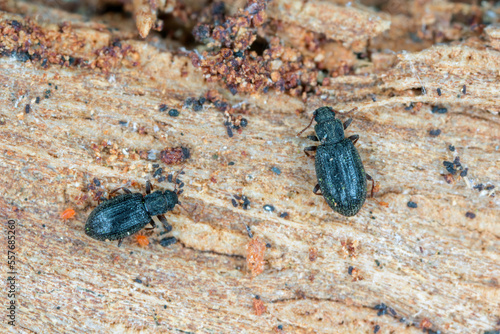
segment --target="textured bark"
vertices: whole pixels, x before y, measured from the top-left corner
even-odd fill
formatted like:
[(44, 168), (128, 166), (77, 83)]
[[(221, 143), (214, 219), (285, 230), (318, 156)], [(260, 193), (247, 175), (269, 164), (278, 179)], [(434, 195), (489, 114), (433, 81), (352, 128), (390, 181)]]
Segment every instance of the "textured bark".
[[(303, 99), (276, 92), (234, 96), (218, 83), (207, 83), (185, 53), (155, 48), (156, 37), (144, 42), (127, 31), (109, 31), (105, 25), (72, 14), (69, 31), (53, 24), (64, 22), (64, 13), (43, 7), (43, 15), (35, 16), (39, 4), (3, 2), (0, 26), (9, 28), (13, 19), (27, 25), (26, 15), (56, 42), (47, 45), (51, 59), (44, 68), (42, 60), (21, 61), (18, 53), (0, 56), (0, 187), (0, 215), (4, 223), (10, 218), (17, 222), (18, 326), (15, 332), (64, 333), (89, 332), (250, 333), (372, 333), (378, 325), (381, 333), (421, 333), (423, 327), (447, 333), (483, 332), (498, 329), (499, 313), (500, 242), (499, 199), (488, 185), (498, 186), (500, 159), (499, 88), (500, 53), (491, 47), (499, 33), (491, 27), (483, 37), (396, 55), (381, 52), (372, 54), (372, 61), (356, 62), (356, 73), (329, 78), (315, 96)], [(378, 191), (353, 218), (345, 218), (332, 211), (322, 197), (311, 193), (316, 182), (314, 163), (302, 151), (313, 143), (295, 135), (308, 124), (312, 111), (323, 104), (345, 111), (358, 107), (356, 112), (338, 117), (354, 119), (346, 135), (359, 134), (358, 149), (367, 172), (377, 181)], [(158, 189), (173, 189), (174, 185), (152, 177), (158, 163), (165, 173), (183, 169), (184, 193), (179, 197), (186, 210), (178, 208), (166, 215), (174, 230), (168, 235), (145, 231), (151, 244), (141, 247), (133, 236), (124, 240), (122, 246), (88, 238), (82, 229), (101, 192), (103, 196), (121, 185), (141, 193), (148, 178)], [(231, 105), (244, 104), (238, 110), (248, 121), (248, 125), (230, 139), (225, 124), (226, 116), (208, 102), (199, 113), (184, 104), (187, 98), (204, 96), (208, 90), (217, 90)], [(246, 265), (248, 239), (247, 224), (255, 237), (266, 244), (264, 271), (253, 279)], [(188, 147), (191, 157), (178, 165), (166, 165), (160, 158), (160, 150)], [(453, 161), (457, 155), (468, 170), (468, 177), (449, 177), (442, 161)], [(232, 204), (233, 195), (249, 197), (249, 210)], [(172, 234), (179, 242), (166, 248), (157, 241)], [(60, 215), (68, 207), (77, 211), (74, 218), (61, 220)], [(1, 41), (4, 49), (16, 43), (6, 31)], [(117, 38), (122, 43), (112, 54), (103, 51)], [(447, 113), (431, 113), (433, 106), (447, 107)], [(171, 107), (181, 111), (177, 118), (167, 114)], [(6, 293), (0, 294), (0, 303), (6, 305)], [(312, 21), (302, 28), (313, 29), (317, 24)], [(428, 135), (434, 129), (442, 130), (439, 136)], [(80, 59), (74, 66), (66, 55)], [(418, 208), (409, 208), (408, 201), (417, 202)], [(264, 210), (263, 205), (273, 205), (275, 211)], [(6, 278), (6, 267), (2, 262), (1, 275)]]

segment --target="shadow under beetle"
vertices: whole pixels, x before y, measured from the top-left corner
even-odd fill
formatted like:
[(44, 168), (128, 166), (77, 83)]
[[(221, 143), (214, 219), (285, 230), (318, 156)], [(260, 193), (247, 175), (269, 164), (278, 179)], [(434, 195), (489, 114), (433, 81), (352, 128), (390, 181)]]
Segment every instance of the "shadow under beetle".
[(298, 136), (311, 126), (314, 119), (317, 123), (315, 129), (316, 136), (307, 136), (311, 140), (320, 141), (320, 145), (305, 148), (304, 152), (309, 156), (309, 152), (316, 151), (315, 160), (315, 166), (318, 183), (313, 190), (314, 194), (323, 196), (330, 207), (335, 211), (347, 217), (353, 216), (358, 213), (365, 201), (367, 192), (367, 179), (372, 181), (371, 197), (373, 197), (374, 182), (371, 176), (366, 174), (359, 154), (354, 145), (359, 138), (359, 134), (345, 138), (344, 131), (352, 121), (351, 117), (344, 123), (335, 118), (335, 111), (329, 107), (322, 107), (315, 110), (310, 124), (298, 134)]
[(173, 210), (176, 204), (181, 204), (178, 200), (178, 196), (182, 191), (173, 190), (159, 191), (151, 192), (151, 183), (147, 180), (146, 187), (146, 196), (140, 193), (132, 193), (129, 189), (122, 187), (113, 190), (110, 195), (121, 189), (125, 190), (125, 193), (105, 201), (98, 205), (90, 214), (85, 225), (85, 233), (92, 238), (99, 240), (119, 240), (118, 247), (120, 246), (123, 239), (137, 232), (149, 224), (155, 229), (156, 224), (151, 218), (156, 215), (168, 230), (169, 225), (163, 215), (169, 211)]

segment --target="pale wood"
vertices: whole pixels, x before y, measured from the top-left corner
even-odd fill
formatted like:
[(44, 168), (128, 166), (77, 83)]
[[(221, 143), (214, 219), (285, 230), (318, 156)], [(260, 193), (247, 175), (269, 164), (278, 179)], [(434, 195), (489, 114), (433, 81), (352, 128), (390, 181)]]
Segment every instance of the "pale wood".
[[(452, 184), (445, 183), (443, 161), (455, 158), (447, 145), (454, 144), (463, 165), (469, 168), (469, 184), (499, 184), (500, 142), (498, 69), (499, 52), (476, 45), (437, 46), (421, 52), (398, 55), (393, 66), (378, 73), (370, 66), (360, 68), (358, 75), (334, 78), (318, 97), (306, 101), (275, 93), (231, 96), (221, 85), (207, 84), (185, 55), (161, 51), (144, 41), (121, 40), (137, 51), (138, 66), (120, 62), (108, 73), (85, 68), (40, 67), (38, 63), (22, 63), (10, 57), (0, 57), (0, 119), (6, 122), (0, 126), (0, 216), (18, 223), (19, 327), (10, 332), (75, 333), (85, 332), (258, 333), (278, 332), (280, 323), (285, 333), (372, 333), (377, 324), (381, 333), (419, 333), (426, 318), (441, 333), (479, 333), (497, 328), (500, 315), (499, 201), (493, 190), (478, 192), (457, 176)], [(122, 246), (90, 239), (82, 232), (87, 216), (98, 203), (85, 196), (84, 188), (96, 177), (108, 191), (131, 182), (133, 191), (144, 191), (145, 180), (152, 179), (152, 163), (159, 163), (168, 172), (181, 168), (130, 156), (134, 150), (157, 151), (182, 145), (191, 149), (192, 157), (185, 162), (184, 191), (181, 200), (188, 210), (197, 206), (192, 216), (179, 208), (167, 215), (178, 243), (167, 248), (160, 247), (156, 233), (147, 247), (140, 247), (133, 238), (125, 239)], [(381, 187), (353, 219), (334, 214), (322, 197), (311, 194), (316, 181), (313, 160), (305, 156), (302, 149), (312, 143), (295, 135), (306, 126), (315, 107), (327, 104), (344, 111), (358, 106), (347, 134), (360, 134), (357, 146), (367, 169)], [(225, 131), (223, 114), (211, 106), (198, 113), (182, 106), (186, 97), (201, 97), (209, 89), (218, 89), (232, 104), (247, 103), (248, 127), (230, 139)], [(265, 272), (252, 279), (246, 267), (247, 223), (255, 236), (272, 246), (265, 251)], [(112, 41), (112, 33), (82, 21), (72, 31), (90, 47), (79, 54), (90, 58), (93, 50)], [(252, 201), (249, 211), (231, 205), (232, 194), (245, 195)], [(108, 141), (114, 152), (101, 153), (102, 162), (98, 162), (91, 145)], [(383, 302), (397, 311), (397, 316), (378, 316), (374, 306)], [(268, 311), (257, 317), (252, 305), (254, 295), (260, 295)], [(157, 110), (162, 102), (181, 111), (177, 119)], [(76, 218), (62, 221), (59, 213), (70, 207), (76, 210)], [(448, 106), (448, 114), (431, 114), (432, 105)], [(34, 99), (49, 89), (52, 96), (35, 105)], [(425, 103), (420, 109), (404, 110), (412, 101)], [(359, 270), (360, 281), (348, 274), (349, 266)], [(430, 137), (429, 129), (442, 129), (440, 137)], [(0, 21), (23, 18), (2, 13)], [(169, 183), (154, 183), (155, 187), (173, 189)], [(266, 203), (277, 208), (272, 214), (263, 209)], [(353, 253), (341, 245), (346, 242), (356, 246)], [(57, 34), (57, 27), (42, 24), (43, 28)], [(409, 200), (418, 203), (416, 210), (406, 207)], [(22, 5), (19, 12), (29, 12), (33, 7)], [(474, 220), (464, 216), (469, 211), (477, 214)], [(135, 122), (146, 134), (132, 130)], [(30, 103), (32, 111), (26, 115), (25, 104)], [(288, 219), (279, 218), (280, 212), (288, 212)], [(318, 252), (315, 261), (310, 261), (310, 253)], [(440, 98), (435, 90), (440, 86), (444, 94)], [(2, 293), (0, 301), (3, 306), (7, 296)], [(120, 126), (119, 121), (129, 122), (129, 127)], [(459, 92), (466, 83), (467, 95)], [(418, 93), (424, 85), (427, 95)], [(270, 170), (279, 167), (280, 176)], [(4, 263), (0, 275), (6, 276)]]

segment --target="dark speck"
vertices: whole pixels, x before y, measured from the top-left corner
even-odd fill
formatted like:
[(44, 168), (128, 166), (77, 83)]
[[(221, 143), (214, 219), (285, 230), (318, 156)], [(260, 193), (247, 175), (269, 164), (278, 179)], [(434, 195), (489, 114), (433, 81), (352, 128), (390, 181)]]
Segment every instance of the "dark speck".
[(139, 279), (139, 278), (135, 278), (137, 279), (134, 279), (134, 282), (141, 284), (143, 283), (142, 280)]
[(168, 116), (175, 117), (179, 116), (180, 113), (179, 112), (177, 109), (170, 109), (168, 113), (170, 115)]
[(232, 138), (233, 137), (233, 133), (231, 128), (231, 124), (232, 123), (226, 122), (224, 124), (226, 127), (227, 132), (228, 136), (228, 137)]
[(127, 126), (128, 125), (128, 121), (119, 121), (119, 125), (123, 126)]
[(243, 53), (242, 51), (238, 51), (234, 53), (234, 57), (239, 58), (243, 57)]
[(417, 203), (413, 202), (414, 201), (409, 201), (407, 204), (408, 207), (411, 208), (416, 208), (418, 207)]
[(168, 182), (172, 183), (173, 181), (173, 176), (174, 175), (170, 174), (168, 176)]
[(348, 269), (348, 274), (351, 275), (352, 275), (352, 272), (354, 268), (351, 266), (349, 266)]
[(473, 185), (473, 189), (475, 189), (479, 191), (482, 191), (484, 189), (484, 185), (481, 183), (479, 184), (478, 184), (474, 186)]
[(438, 96), (441, 96), (442, 93), (440, 88), (437, 88), (437, 92)]
[(243, 206), (242, 206), (244, 210), (248, 210), (248, 206), (249, 206), (251, 202), (250, 201), (247, 197), (243, 195), (241, 198), (243, 201)]
[(42, 224), (42, 227), (45, 228), (47, 226), (44, 224)]
[(100, 181), (96, 178), (94, 178), (93, 181), (94, 184), (99, 187), (100, 185), (101, 187), (101, 185)]
[(38, 104), (40, 103), (40, 97), (36, 97), (35, 103)]
[(241, 127), (245, 127), (249, 124), (248, 123), (247, 119), (243, 118), (240, 120), (240, 125)]
[(288, 217), (288, 213), (286, 212), (282, 212), (280, 215), (281, 218), (285, 218)]
[(448, 147), (450, 151), (453, 151), (451, 152), (455, 151), (455, 147), (453, 145), (449, 145), (449, 147)]
[(387, 306), (383, 303), (382, 303), (374, 306), (374, 309), (378, 310), (377, 315), (377, 316), (381, 316), (387, 314)]
[(466, 212), (465, 216), (470, 219), (474, 219), (476, 216), (474, 213), (470, 212)]
[(413, 103), (409, 103), (411, 104), (409, 106), (404, 108), (406, 111), (411, 111), (412, 110), (414, 106)]
[(435, 106), (432, 109), (432, 113), (436, 113), (443, 114), (447, 113), (447, 108)]
[(185, 100), (184, 105), (186, 107), (188, 107), (192, 105), (195, 100), (194, 98), (190, 97), (189, 97)]
[(30, 104), (26, 104), (25, 109), (26, 114), (28, 114), (30, 111)]
[(152, 164), (153, 169), (154, 168), (158, 168), (159, 166), (159, 164)]
[(284, 329), (283, 328), (283, 325), (279, 325), (276, 327), (280, 330)]
[(202, 97), (197, 101), (202, 105), (206, 102), (206, 98), (204, 97)]
[(440, 135), (441, 134), (441, 130), (439, 129), (432, 129), (430, 130), (429, 131), (429, 135), (433, 137), (436, 137)]
[(265, 210), (269, 212), (273, 212), (275, 210), (274, 206), (270, 205), (265, 205), (263, 206), (264, 210)]
[(380, 326), (378, 325), (377, 324), (374, 328), (374, 334), (375, 334), (380, 330)]
[(59, 306), (57, 306), (56, 309), (58, 310), (62, 307)]
[(163, 170), (162, 168), (158, 168), (154, 173), (153, 176), (154, 178), (160, 176), (162, 174)]
[(279, 175), (281, 174), (281, 170), (280, 169), (276, 167), (272, 167), (271, 169), (275, 174)]
[(460, 172), (460, 176), (463, 177), (467, 176), (468, 172), (468, 168), (465, 168), (464, 170)]
[(231, 166), (235, 165), (235, 162), (229, 162), (228, 165)]
[(231, 200), (233, 207), (237, 207), (238, 205), (237, 201), (235, 199), (231, 199)]
[(167, 237), (169, 238), (165, 238), (160, 241), (160, 245), (164, 247), (167, 247), (171, 245), (176, 243), (177, 241), (178, 240), (174, 237)]
[(165, 181), (166, 180), (165, 176), (160, 176), (162, 177), (158, 178), (158, 182), (160, 182), (160, 183)]
[(169, 107), (165, 104), (160, 104), (159, 109), (160, 112), (165, 112), (168, 108)]
[(194, 102), (192, 107), (193, 111), (198, 112), (202, 110), (203, 109), (203, 105), (200, 103), (198, 102), (200, 101), (196, 101)]
[(488, 185), (488, 187), (487, 185), (485, 189), (489, 191), (490, 190), (492, 190), (496, 187), (493, 185)]
[(270, 243), (266, 243), (266, 248), (271, 248), (272, 247)]
[(465, 95), (467, 93), (466, 90), (466, 85), (463, 85), (462, 89), (462, 93)]
[(14, 19), (11, 23), (11, 24), (16, 31), (19, 31), (22, 27), (21, 23), (15, 20)]
[(255, 299), (260, 300), (260, 296), (259, 295), (255, 295)]

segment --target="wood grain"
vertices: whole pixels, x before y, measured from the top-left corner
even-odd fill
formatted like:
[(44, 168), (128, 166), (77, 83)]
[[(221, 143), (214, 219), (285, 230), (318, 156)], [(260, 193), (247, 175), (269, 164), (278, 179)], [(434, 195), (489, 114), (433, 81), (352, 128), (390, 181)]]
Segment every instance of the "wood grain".
[[(123, 57), (107, 72), (100, 67), (51, 65), (44, 69), (38, 61), (21, 62), (11, 55), (0, 57), (0, 185), (0, 217), (17, 221), (19, 292), (18, 328), (6, 328), (12, 332), (67, 333), (91, 332), (220, 333), (372, 333), (378, 324), (381, 333), (420, 333), (427, 323), (432, 330), (444, 333), (481, 333), (498, 328), (499, 314), (500, 240), (499, 201), (494, 190), (473, 190), (473, 185), (499, 185), (500, 143), (498, 68), (499, 53), (476, 40), (397, 55), (389, 68), (361, 67), (353, 75), (331, 78), (318, 95), (304, 100), (275, 92), (234, 96), (218, 83), (206, 83), (185, 53), (157, 49), (152, 40), (144, 41), (110, 31), (77, 17), (73, 33), (86, 41), (94, 39), (94, 44), (73, 52), (83, 59), (100, 64), (94, 51), (121, 35), (121, 44), (134, 50), (135, 65)], [(380, 189), (354, 218), (345, 218), (333, 212), (321, 197), (311, 194), (315, 184), (314, 161), (306, 157), (302, 150), (313, 143), (295, 135), (308, 124), (313, 109), (328, 104), (344, 112), (358, 106), (358, 111), (338, 117), (355, 119), (346, 134), (360, 134), (357, 146), (367, 171), (376, 179)], [(178, 243), (164, 249), (157, 242), (166, 235), (150, 234), (150, 245), (142, 248), (131, 236), (121, 246), (88, 238), (83, 231), (86, 218), (97, 204), (93, 197), (98, 189), (106, 193), (123, 184), (143, 193), (145, 180), (153, 180), (154, 164), (159, 164), (167, 174), (185, 166), (183, 204), (192, 214), (179, 208), (167, 215)], [(224, 124), (225, 116), (208, 102), (199, 113), (184, 105), (187, 97), (202, 97), (210, 89), (218, 90), (231, 105), (241, 104), (249, 125), (229, 139)], [(248, 237), (245, 225), (249, 225), (254, 236), (267, 243), (264, 272), (253, 279), (246, 267)], [(168, 166), (159, 161), (159, 151), (180, 146), (189, 148), (192, 156), (181, 165)], [(443, 161), (453, 161), (456, 155), (468, 170), (467, 180), (456, 175), (451, 183), (445, 182)], [(21, 2), (18, 15), (1, 12), (2, 26), (16, 17), (24, 24), (24, 15), (38, 5)], [(231, 205), (232, 195), (246, 195), (251, 202), (249, 210)], [(255, 294), (264, 302), (268, 312), (258, 316), (253, 307)], [(50, 24), (32, 17), (42, 30), (63, 35)], [(159, 111), (161, 103), (181, 111), (178, 118)], [(377, 317), (375, 306), (383, 303), (395, 311)], [(58, 216), (67, 208), (76, 209), (75, 219), (63, 220)], [(431, 113), (434, 105), (447, 107), (446, 114)], [(173, 184), (152, 182), (159, 189), (173, 189)], [(443, 131), (436, 137), (428, 135), (431, 128)], [(96, 177), (102, 186), (88, 190)], [(263, 210), (265, 204), (274, 205), (275, 212)], [(55, 52), (61, 54), (68, 51), (60, 44)], [(407, 206), (408, 200), (417, 203), (415, 210)], [(2, 306), (8, 302), (5, 294), (0, 295)], [(1, 265), (2, 277), (6, 277), (6, 266)], [(467, 211), (475, 214), (474, 220), (466, 217)]]

